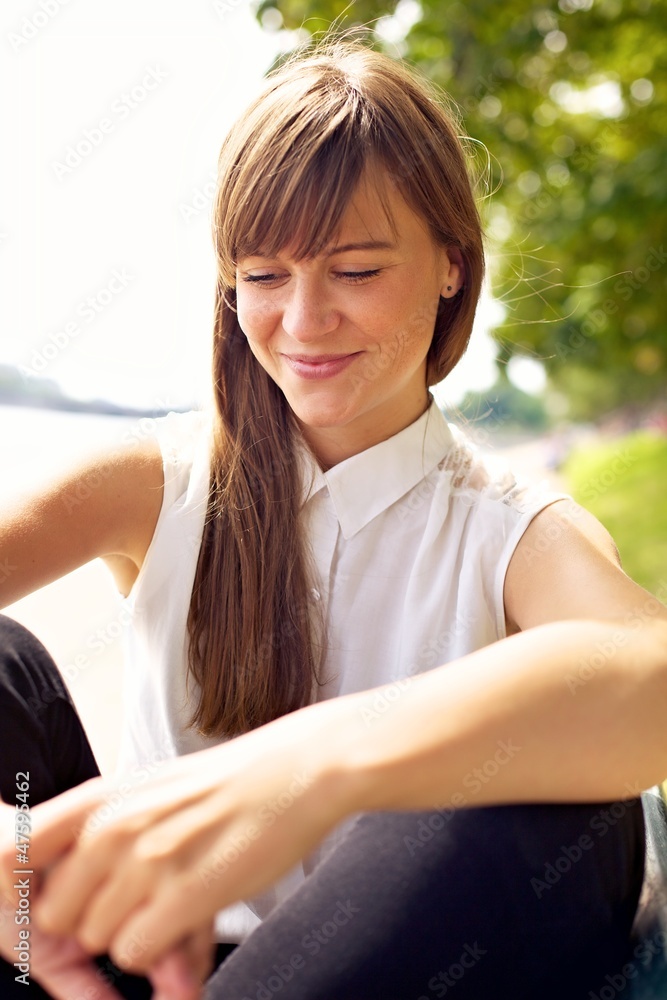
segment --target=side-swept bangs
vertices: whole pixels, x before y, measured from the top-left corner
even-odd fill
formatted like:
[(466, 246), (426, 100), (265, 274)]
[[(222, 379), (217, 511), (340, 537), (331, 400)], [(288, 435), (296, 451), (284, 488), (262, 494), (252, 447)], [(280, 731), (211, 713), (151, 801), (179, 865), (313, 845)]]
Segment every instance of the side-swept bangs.
[(372, 110), (358, 92), (341, 87), (309, 86), (296, 79), (291, 86), (277, 85), (252, 108), (240, 135), (229, 135), (221, 151), (215, 235), (220, 277), (227, 288), (234, 285), (237, 260), (250, 255), (274, 256), (287, 247), (296, 259), (316, 256), (333, 241), (345, 211), (365, 169), (376, 156)]
[[(237, 260), (247, 255), (274, 256), (287, 249), (296, 259), (314, 256), (333, 243), (348, 205), (364, 173), (380, 166), (383, 177), (426, 222), (436, 244), (457, 251), (465, 274), (464, 287), (455, 298), (439, 308), (429, 360), (428, 381), (432, 385), (448, 373), (466, 348), (481, 288), (484, 266), (481, 227), (456, 117), (424, 80), (417, 78), (408, 68), (360, 44), (334, 42), (310, 54), (299, 53), (270, 75), (263, 91), (229, 133), (221, 148), (214, 219), (214, 234), (219, 282), (226, 302), (233, 307)], [(385, 183), (378, 183), (377, 193), (391, 230), (395, 230), (387, 202)]]

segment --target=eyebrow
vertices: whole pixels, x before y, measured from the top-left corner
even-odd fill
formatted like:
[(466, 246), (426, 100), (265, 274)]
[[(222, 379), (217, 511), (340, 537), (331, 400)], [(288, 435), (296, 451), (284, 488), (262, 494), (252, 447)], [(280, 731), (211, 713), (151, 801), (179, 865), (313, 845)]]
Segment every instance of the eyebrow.
[(325, 256), (330, 256), (344, 252), (362, 250), (389, 250), (396, 249), (396, 245), (388, 241), (382, 241), (368, 240), (366, 241), (354, 242), (340, 245), (324, 251)]

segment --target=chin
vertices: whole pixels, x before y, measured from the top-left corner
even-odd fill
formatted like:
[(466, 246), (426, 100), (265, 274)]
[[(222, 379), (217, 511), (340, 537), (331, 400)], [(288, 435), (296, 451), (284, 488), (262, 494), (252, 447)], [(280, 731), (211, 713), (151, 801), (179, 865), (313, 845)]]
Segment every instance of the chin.
[(350, 422), (357, 414), (357, 407), (351, 406), (347, 403), (333, 401), (329, 402), (322, 401), (309, 403), (302, 400), (292, 400), (288, 398), (288, 402), (297, 419), (303, 426), (320, 429), (331, 427), (343, 426)]

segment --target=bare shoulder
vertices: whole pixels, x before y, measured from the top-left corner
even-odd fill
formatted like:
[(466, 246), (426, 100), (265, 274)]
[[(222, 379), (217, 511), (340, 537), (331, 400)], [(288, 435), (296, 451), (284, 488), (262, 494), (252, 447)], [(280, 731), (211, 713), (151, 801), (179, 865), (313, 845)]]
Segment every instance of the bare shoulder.
[(0, 579), (0, 606), (5, 606), (94, 558), (101, 557), (107, 561), (121, 590), (127, 592), (139, 570), (151, 540), (161, 507), (163, 488), (162, 458), (157, 438), (150, 436), (140, 440), (125, 441), (120, 438), (101, 449), (79, 455), (57, 474), (35, 489), (9, 499), (0, 512), (0, 563), (6, 568)]
[(651, 596), (623, 572), (616, 546), (608, 531), (591, 513), (571, 500), (560, 500), (550, 505), (535, 516), (522, 537), (512, 557), (506, 576), (504, 593), (506, 617), (509, 631), (516, 631), (555, 621), (580, 618), (617, 619), (637, 611)]

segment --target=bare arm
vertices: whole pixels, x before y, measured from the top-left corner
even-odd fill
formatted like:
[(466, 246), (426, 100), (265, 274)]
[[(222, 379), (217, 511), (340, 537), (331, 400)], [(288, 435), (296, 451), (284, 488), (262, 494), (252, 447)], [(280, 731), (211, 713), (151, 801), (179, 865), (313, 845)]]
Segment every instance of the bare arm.
[(0, 607), (4, 607), (97, 557), (105, 558), (122, 592), (127, 593), (138, 573), (151, 540), (162, 502), (163, 473), (159, 446), (153, 438), (130, 444), (120, 442), (94, 454), (84, 455), (36, 491), (17, 496), (4, 503), (0, 515)]
[[(432, 805), (478, 805), (515, 801), (601, 800), (632, 795), (667, 776), (667, 608), (623, 573), (613, 541), (591, 514), (569, 502), (553, 504), (534, 519), (517, 548), (506, 577), (505, 602), (510, 629), (521, 633), (415, 679), (396, 706), (372, 726), (373, 738), (353, 740), (351, 770), (376, 808), (426, 808)], [(466, 777), (496, 756), (502, 765), (489, 781)], [(498, 743), (509, 740), (522, 749), (504, 753)]]
[[(505, 589), (507, 615), (522, 632), (406, 682), (309, 706), (226, 744), (169, 762), (154, 782), (135, 791), (128, 782), (116, 813), (108, 819), (96, 811), (110, 789), (101, 781), (90, 782), (34, 810), (32, 856), (38, 867), (50, 862), (71, 848), (49, 877), (35, 915), (49, 931), (75, 932), (87, 947), (119, 955), (134, 935), (143, 934), (153, 942), (135, 966), (139, 970), (226, 904), (263, 890), (309, 851), (344, 817), (362, 810), (454, 808), (527, 801), (601, 801), (632, 796), (667, 773), (667, 610), (622, 573), (608, 537), (594, 520), (572, 518), (563, 526), (560, 503), (539, 514), (520, 544), (510, 566)], [(94, 832), (73, 844), (72, 827), (80, 827), (92, 817)], [(292, 804), (278, 816), (265, 807), (288, 793)], [(530, 557), (530, 545), (541, 553), (539, 560)], [(546, 536), (553, 545), (535, 544)]]

